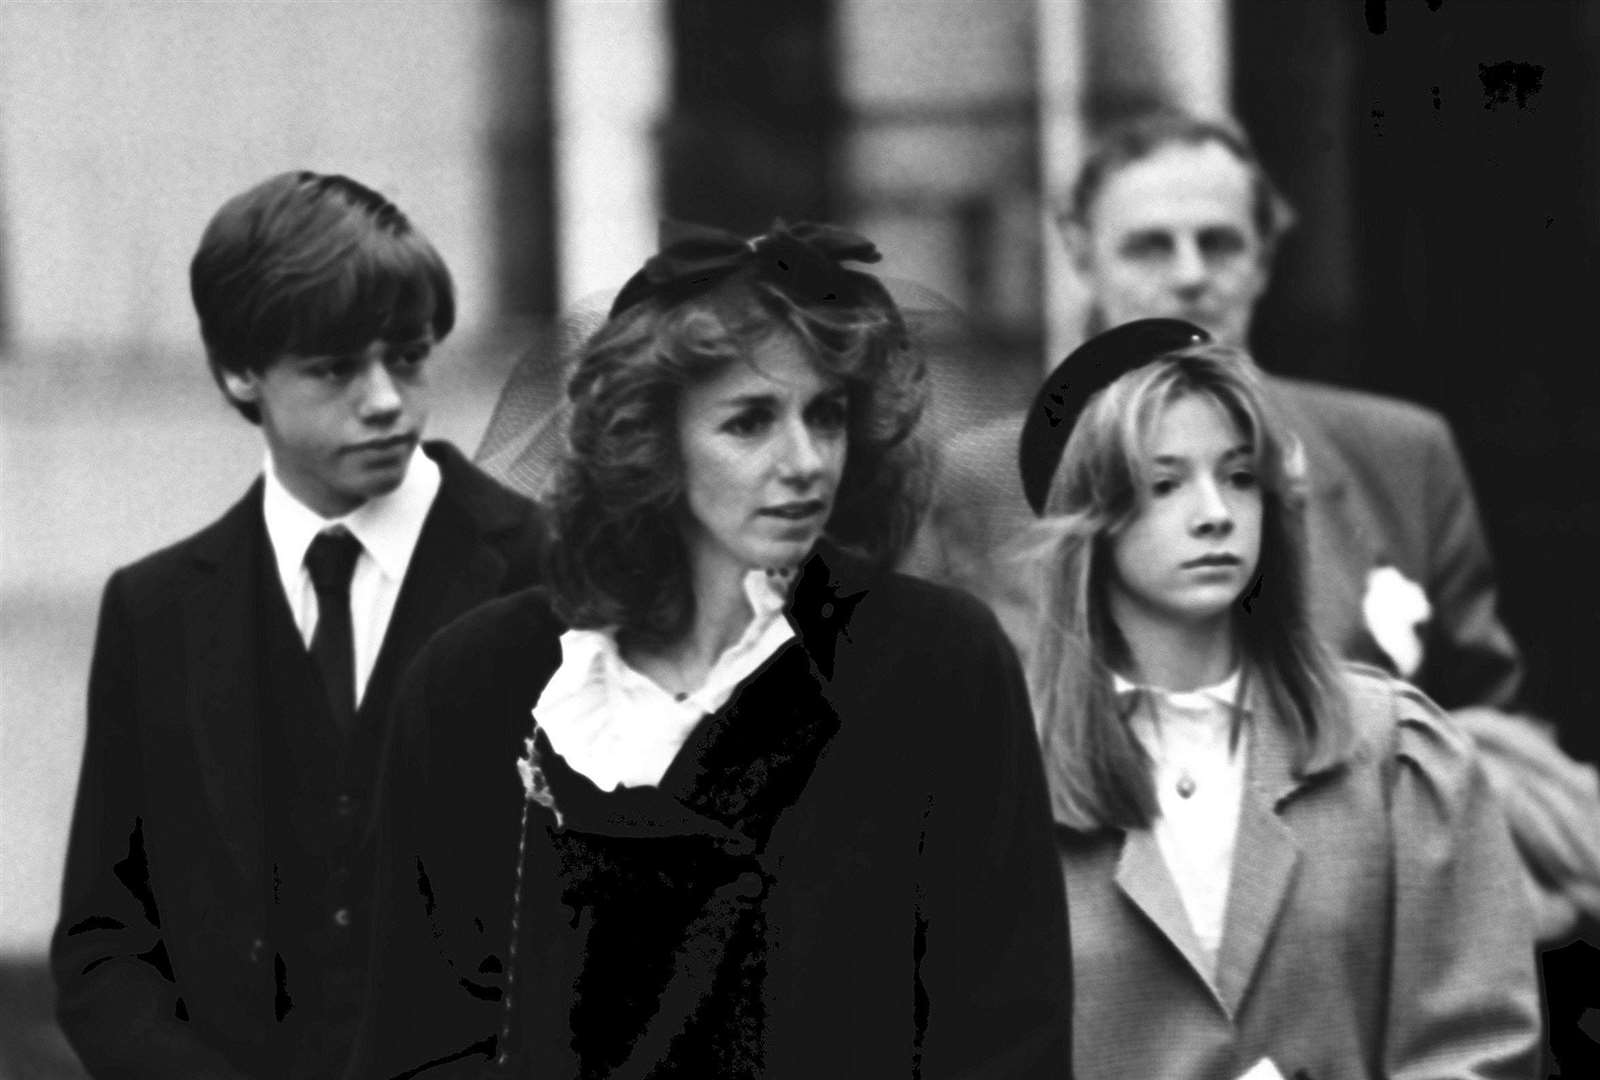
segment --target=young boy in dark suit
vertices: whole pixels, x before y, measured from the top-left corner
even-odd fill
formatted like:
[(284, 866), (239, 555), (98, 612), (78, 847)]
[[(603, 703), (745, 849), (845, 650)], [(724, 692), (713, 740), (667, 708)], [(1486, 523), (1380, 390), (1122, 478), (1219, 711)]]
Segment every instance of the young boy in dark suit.
[(262, 477), (212, 526), (113, 574), (104, 593), (89, 685), (87, 738), (52, 954), (62, 1027), (92, 1074), (123, 1077), (335, 1076), (341, 1071), (363, 1004), (372, 872), (364, 840), (390, 699), (406, 663), (429, 635), (469, 607), (532, 583), (540, 531), (534, 506), (485, 477), (448, 443), (423, 443), (430, 352), (453, 328), (453, 281), (435, 249), (386, 198), (345, 176), (292, 172), (273, 177), (228, 201), (210, 222), (191, 265), (191, 287), (212, 374), (230, 403), (261, 430), (267, 451)]

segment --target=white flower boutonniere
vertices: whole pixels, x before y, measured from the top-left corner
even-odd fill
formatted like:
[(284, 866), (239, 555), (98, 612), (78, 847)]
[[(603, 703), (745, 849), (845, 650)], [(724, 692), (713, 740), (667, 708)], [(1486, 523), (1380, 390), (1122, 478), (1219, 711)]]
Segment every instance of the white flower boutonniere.
[(1380, 566), (1369, 571), (1363, 605), (1363, 614), (1369, 633), (1394, 664), (1399, 675), (1409, 679), (1419, 670), (1423, 657), (1422, 627), (1431, 615), (1431, 605), (1422, 587), (1392, 566)]
[(517, 772), (524, 788), (526, 799), (550, 810), (555, 816), (557, 829), (563, 828), (564, 819), (541, 765), (537, 744), (538, 724), (535, 720), (532, 732), (524, 741), (523, 751), (516, 763)]
[(1303, 484), (1307, 480), (1308, 472), (1307, 457), (1303, 441), (1297, 436), (1291, 435), (1288, 441), (1284, 458), (1284, 471), (1287, 479), (1296, 484)]

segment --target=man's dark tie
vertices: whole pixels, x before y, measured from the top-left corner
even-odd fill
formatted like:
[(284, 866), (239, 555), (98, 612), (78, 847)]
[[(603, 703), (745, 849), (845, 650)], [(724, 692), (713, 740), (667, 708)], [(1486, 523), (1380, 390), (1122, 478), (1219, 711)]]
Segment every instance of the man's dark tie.
[(320, 673), (333, 719), (341, 733), (349, 733), (355, 714), (354, 651), (349, 589), (354, 567), (363, 549), (359, 540), (341, 527), (316, 535), (307, 552), (305, 563), (317, 595), (318, 615), (310, 649), (312, 658)]

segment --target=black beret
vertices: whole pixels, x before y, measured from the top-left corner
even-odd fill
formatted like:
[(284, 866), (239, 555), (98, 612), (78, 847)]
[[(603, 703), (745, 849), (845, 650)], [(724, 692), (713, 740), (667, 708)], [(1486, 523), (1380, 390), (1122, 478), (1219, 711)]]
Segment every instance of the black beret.
[(1051, 482), (1072, 431), (1082, 410), (1096, 393), (1122, 376), (1174, 351), (1213, 340), (1203, 328), (1178, 319), (1158, 318), (1122, 323), (1087, 340), (1064, 359), (1047, 377), (1030, 407), (1019, 441), (1019, 466), (1024, 493), (1035, 514), (1043, 515)]

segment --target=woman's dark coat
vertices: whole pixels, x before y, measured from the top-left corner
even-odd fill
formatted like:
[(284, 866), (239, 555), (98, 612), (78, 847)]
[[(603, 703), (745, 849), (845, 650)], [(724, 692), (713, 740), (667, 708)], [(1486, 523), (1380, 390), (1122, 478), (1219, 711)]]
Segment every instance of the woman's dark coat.
[[(832, 551), (805, 564), (788, 612), (799, 634), (693, 734), (658, 786), (602, 796), (538, 738), (538, 756), (564, 827), (547, 804), (526, 801), (517, 768), (542, 689), (560, 662), (559, 625), (535, 591), (483, 607), (436, 637), (410, 672), (389, 757), (372, 1005), (362, 1052), (366, 1075), (472, 1075), (499, 1056), (515, 1076), (1069, 1077), (1070, 964), (1065, 906), (1027, 696), (1017, 660), (990, 613), (966, 595), (865, 568)], [(524, 869), (511, 956), (520, 836)]]

